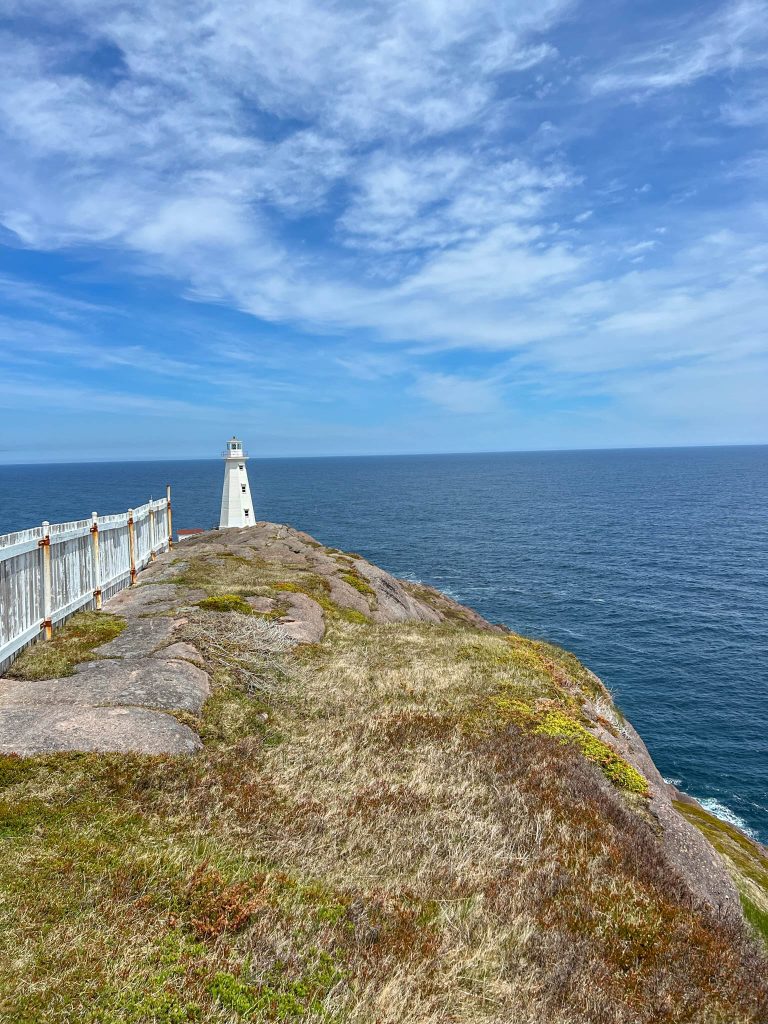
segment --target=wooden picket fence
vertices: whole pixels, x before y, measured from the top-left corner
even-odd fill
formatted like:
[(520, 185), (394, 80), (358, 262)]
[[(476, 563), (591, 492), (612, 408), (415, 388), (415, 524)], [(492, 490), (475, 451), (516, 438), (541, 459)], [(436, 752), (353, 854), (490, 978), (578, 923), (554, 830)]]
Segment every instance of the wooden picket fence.
[(116, 515), (103, 516), (93, 513), (89, 519), (59, 524), (44, 523), (39, 527), (0, 536), (0, 674), (4, 671), (23, 648), (41, 637), (50, 638), (54, 626), (82, 608), (101, 608), (103, 602), (135, 581), (137, 573), (173, 542), (170, 485), (165, 497)]

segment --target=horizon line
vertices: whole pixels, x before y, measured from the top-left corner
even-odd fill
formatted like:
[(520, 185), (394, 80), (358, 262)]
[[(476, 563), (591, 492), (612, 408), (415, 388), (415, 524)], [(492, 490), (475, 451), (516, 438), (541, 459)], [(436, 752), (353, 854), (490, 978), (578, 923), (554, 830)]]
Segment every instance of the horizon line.
[[(727, 443), (661, 445), (624, 445), (600, 447), (517, 449), (488, 449), (456, 451), (391, 452), (369, 453), (344, 453), (309, 455), (273, 455), (245, 456), (250, 461), (295, 461), (311, 459), (355, 459), (443, 457), (476, 455), (549, 454), (580, 454), (590, 452), (669, 451), (734, 448), (753, 448), (768, 447), (768, 442), (737, 442)], [(181, 457), (120, 459), (100, 458), (75, 461), (65, 460), (22, 462), (0, 462), (0, 468), (16, 468), (28, 466), (66, 466), (122, 464), (146, 464), (174, 462), (220, 461), (221, 456), (185, 456)]]

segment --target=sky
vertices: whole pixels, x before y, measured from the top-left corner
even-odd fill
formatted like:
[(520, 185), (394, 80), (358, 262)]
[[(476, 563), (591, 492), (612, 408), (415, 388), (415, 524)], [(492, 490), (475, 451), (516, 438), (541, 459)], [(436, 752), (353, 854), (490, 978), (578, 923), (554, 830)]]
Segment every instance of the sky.
[(0, 0), (0, 462), (216, 457), (227, 437), (237, 432), (255, 456), (574, 448), (768, 442), (768, 0), (502, 1), (483, 0), (152, 0)]

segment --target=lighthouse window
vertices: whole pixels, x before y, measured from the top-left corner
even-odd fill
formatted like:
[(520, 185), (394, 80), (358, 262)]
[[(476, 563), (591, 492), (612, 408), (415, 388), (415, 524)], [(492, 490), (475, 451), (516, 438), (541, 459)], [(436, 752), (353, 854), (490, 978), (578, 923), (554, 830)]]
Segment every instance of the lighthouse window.
[(248, 517), (249, 513), (249, 509), (245, 509), (244, 513), (245, 517)]
[(244, 465), (240, 463), (239, 468), (242, 472), (244, 469)]
[(246, 487), (244, 484), (240, 486), (243, 494), (246, 493)]

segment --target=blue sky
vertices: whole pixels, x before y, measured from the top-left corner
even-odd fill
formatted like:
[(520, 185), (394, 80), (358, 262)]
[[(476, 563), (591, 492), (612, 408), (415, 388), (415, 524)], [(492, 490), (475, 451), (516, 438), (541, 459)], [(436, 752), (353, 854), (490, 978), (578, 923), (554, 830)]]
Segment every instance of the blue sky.
[(295, 455), (767, 442), (768, 2), (491, 2), (484, 0), (181, 2), (6, 0), (0, 20), (0, 462), (215, 456), (233, 430), (244, 437), (254, 455)]

